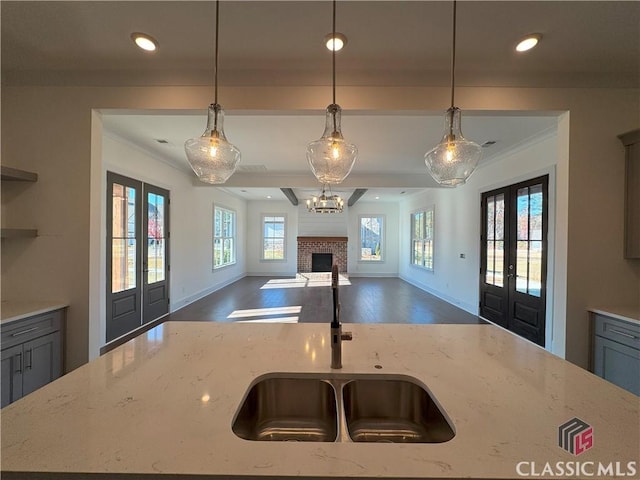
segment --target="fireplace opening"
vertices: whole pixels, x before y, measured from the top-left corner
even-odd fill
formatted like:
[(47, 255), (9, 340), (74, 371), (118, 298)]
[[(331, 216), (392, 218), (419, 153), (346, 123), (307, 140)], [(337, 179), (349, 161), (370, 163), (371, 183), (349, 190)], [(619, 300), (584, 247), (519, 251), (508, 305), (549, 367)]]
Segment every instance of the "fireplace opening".
[(332, 270), (333, 258), (333, 253), (312, 253), (312, 272), (329, 272)]

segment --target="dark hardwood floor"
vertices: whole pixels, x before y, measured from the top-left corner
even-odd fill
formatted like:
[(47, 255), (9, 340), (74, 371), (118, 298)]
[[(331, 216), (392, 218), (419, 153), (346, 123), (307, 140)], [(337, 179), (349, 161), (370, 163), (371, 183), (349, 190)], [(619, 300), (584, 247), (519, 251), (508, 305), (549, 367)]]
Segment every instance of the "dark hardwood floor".
[[(294, 278), (246, 277), (191, 304), (164, 317), (162, 321), (213, 321), (222, 322), (245, 321), (284, 321), (305, 323), (314, 322), (329, 322), (332, 317), (332, 294), (328, 278), (314, 274)], [(398, 278), (341, 278), (339, 293), (342, 323), (474, 324), (486, 323), (480, 318), (450, 304)]]

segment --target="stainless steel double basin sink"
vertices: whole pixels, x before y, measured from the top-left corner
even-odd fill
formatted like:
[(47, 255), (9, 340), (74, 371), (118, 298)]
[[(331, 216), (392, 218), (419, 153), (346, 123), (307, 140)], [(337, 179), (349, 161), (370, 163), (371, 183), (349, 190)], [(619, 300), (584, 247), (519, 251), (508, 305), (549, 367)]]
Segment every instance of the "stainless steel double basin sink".
[(233, 432), (240, 438), (253, 441), (359, 442), (418, 443), (443, 443), (453, 438), (455, 433), (446, 414), (425, 387), (411, 377), (399, 375), (363, 375), (269, 374), (260, 378), (249, 388), (232, 423)]

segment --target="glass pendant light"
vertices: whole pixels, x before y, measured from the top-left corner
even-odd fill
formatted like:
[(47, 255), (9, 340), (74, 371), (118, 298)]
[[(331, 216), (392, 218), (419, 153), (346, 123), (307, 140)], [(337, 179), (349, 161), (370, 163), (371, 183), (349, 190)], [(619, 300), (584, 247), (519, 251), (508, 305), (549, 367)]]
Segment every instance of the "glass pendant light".
[(213, 184), (224, 184), (236, 169), (241, 157), (239, 149), (227, 141), (223, 128), (224, 114), (223, 108), (218, 102), (218, 42), (219, 20), (219, 0), (216, 0), (215, 49), (214, 82), (214, 103), (208, 106), (207, 126), (202, 136), (185, 141), (185, 149), (188, 161), (191, 167), (201, 181)]
[(465, 183), (477, 166), (481, 155), (481, 146), (474, 142), (464, 138), (461, 129), (461, 111), (454, 104), (455, 72), (456, 11), (456, 0), (453, 1), (453, 30), (452, 53), (451, 82), (451, 106), (445, 114), (445, 132), (439, 144), (434, 148), (425, 154), (425, 163), (431, 175), (440, 185), (454, 187)]
[[(308, 145), (306, 155), (313, 173), (322, 184), (339, 184), (349, 175), (357, 158), (358, 150), (356, 146), (345, 141), (341, 131), (341, 108), (336, 103), (336, 95), (335, 50), (332, 50), (332, 68), (333, 102), (326, 108), (326, 120), (324, 133), (320, 139), (312, 142)], [(333, 38), (337, 32), (335, 26), (336, 20), (336, 1), (333, 0)]]

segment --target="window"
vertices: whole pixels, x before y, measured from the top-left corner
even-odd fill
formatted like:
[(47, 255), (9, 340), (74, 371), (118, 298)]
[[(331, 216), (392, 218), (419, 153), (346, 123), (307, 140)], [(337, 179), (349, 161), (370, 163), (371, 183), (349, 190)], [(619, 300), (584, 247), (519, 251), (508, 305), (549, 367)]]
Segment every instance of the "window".
[(382, 216), (359, 216), (360, 234), (360, 250), (359, 261), (382, 261), (383, 243), (383, 226), (384, 220)]
[(262, 232), (263, 237), (262, 248), (262, 260), (285, 260), (286, 217), (282, 214), (262, 214)]
[(416, 212), (411, 215), (412, 242), (411, 253), (411, 263), (431, 271), (434, 269), (433, 264), (434, 220), (434, 206), (430, 208)]
[(236, 212), (216, 206), (214, 209), (214, 226), (213, 265), (214, 269), (234, 264), (236, 263), (236, 254), (235, 249), (236, 237)]

